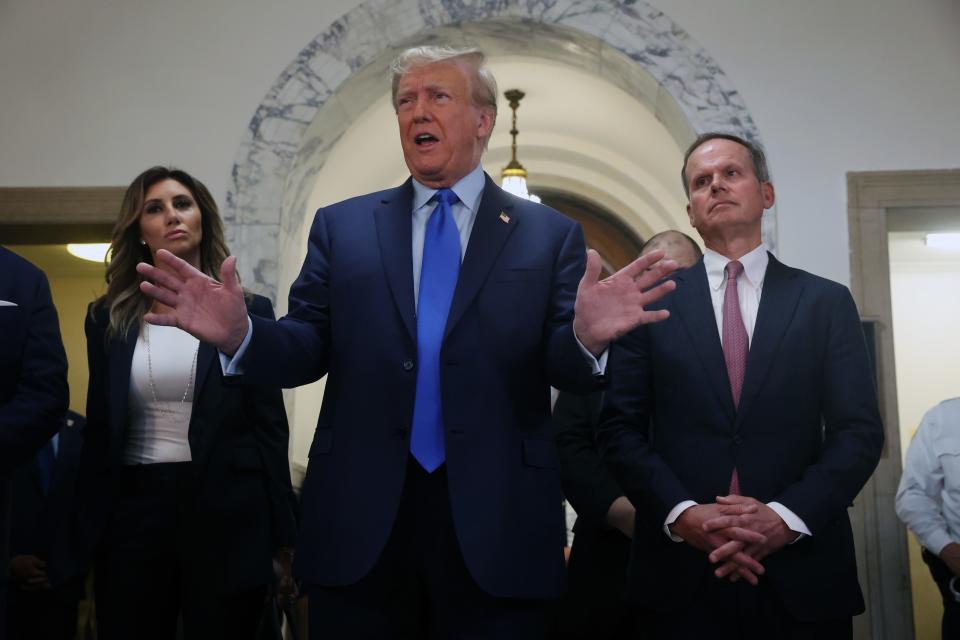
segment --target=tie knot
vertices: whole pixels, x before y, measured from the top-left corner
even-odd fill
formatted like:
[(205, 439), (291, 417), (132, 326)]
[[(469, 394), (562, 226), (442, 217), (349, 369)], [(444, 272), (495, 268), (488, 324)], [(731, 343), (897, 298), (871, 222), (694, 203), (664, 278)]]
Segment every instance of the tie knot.
[(725, 269), (727, 273), (727, 279), (736, 279), (743, 271), (743, 265), (738, 261), (734, 260), (727, 263)]
[(453, 190), (448, 188), (440, 188), (433, 197), (439, 203), (451, 206), (460, 200)]

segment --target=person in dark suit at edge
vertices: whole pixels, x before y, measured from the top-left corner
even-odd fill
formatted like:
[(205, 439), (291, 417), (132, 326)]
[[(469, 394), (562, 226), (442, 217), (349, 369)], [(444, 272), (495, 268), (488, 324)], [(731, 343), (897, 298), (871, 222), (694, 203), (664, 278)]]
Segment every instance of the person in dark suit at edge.
[(761, 243), (761, 214), (774, 203), (774, 191), (760, 147), (734, 135), (702, 134), (687, 151), (681, 175), (689, 198), (688, 215), (706, 245), (704, 261), (675, 275), (678, 291), (661, 304), (671, 315), (667, 322), (637, 328), (610, 348), (611, 385), (606, 393), (596, 435), (605, 461), (638, 514), (632, 545), (629, 596), (637, 602), (654, 638), (851, 638), (853, 616), (864, 611), (847, 508), (873, 472), (881, 453), (883, 433), (865, 342), (855, 304), (846, 287), (780, 263)]
[(644, 307), (673, 288), (672, 282), (649, 288), (674, 267), (654, 253), (599, 283), (600, 256), (586, 256), (581, 228), (549, 208), (506, 194), (484, 173), (479, 161), (495, 123), (497, 89), (480, 51), (421, 46), (402, 53), (394, 63), (392, 89), (403, 153), (412, 178), (403, 185), (322, 208), (315, 215), (302, 271), (290, 291), (289, 314), (277, 323), (246, 315), (236, 288), (233, 262), (225, 262), (220, 284), (164, 253), (157, 257), (172, 273), (141, 265), (144, 291), (174, 308), (167, 314), (150, 314), (147, 321), (178, 325), (234, 356), (227, 369), (255, 382), (294, 386), (328, 376), (303, 488), (300, 535), (294, 568), (308, 588), (312, 638), (540, 638), (545, 632), (546, 600), (558, 597), (565, 587), (558, 462), (550, 418), (550, 386), (587, 392), (599, 384), (607, 343), (638, 323), (661, 320), (667, 313), (648, 314)]
[(68, 521), (75, 499), (85, 418), (72, 411), (68, 411), (61, 428), (28, 462), (18, 467), (13, 476), (13, 497), (10, 572), (12, 587), (8, 595), (8, 637), (12, 640), (73, 640), (77, 631), (78, 604), (84, 594), (84, 576), (65, 577), (57, 582), (62, 573), (57, 571), (56, 561), (58, 549), (71, 543), (64, 538), (73, 534)]
[[(66, 357), (61, 338), (57, 316), (46, 277), (37, 267), (5, 248), (0, 246), (0, 347), (0, 562), (5, 568), (9, 561), (11, 493), (11, 475), (17, 467), (31, 458), (58, 430), (69, 403)], [(7, 571), (0, 574), (0, 640), (6, 632)]]
[[(95, 567), (95, 591), (99, 639), (173, 639), (180, 619), (186, 638), (252, 639), (257, 631), (268, 586), (274, 578), (273, 556), (293, 544), (294, 528), (288, 459), (288, 426), (280, 389), (222, 377), (216, 349), (175, 328), (143, 324), (144, 315), (161, 307), (138, 290), (137, 262), (155, 260), (158, 251), (167, 250), (207, 273), (216, 273), (229, 254), (216, 202), (203, 184), (182, 170), (157, 166), (138, 174), (126, 191), (111, 242), (106, 295), (91, 304), (86, 320), (89, 375), (86, 431), (81, 459), (78, 526), (85, 558), (92, 557)], [(240, 303), (256, 317), (273, 318), (272, 304), (264, 297), (240, 294)]]
[[(637, 632), (638, 616), (624, 598), (626, 575), (636, 511), (602, 462), (595, 440), (594, 430), (600, 411), (602, 391), (584, 395), (562, 392), (558, 396), (553, 412), (560, 463), (561, 478), (564, 495), (577, 514), (574, 530), (575, 535), (568, 565), (569, 590), (559, 602), (554, 622), (554, 637), (569, 640), (577, 639), (634, 638)], [(682, 270), (693, 266), (703, 255), (697, 242), (680, 231), (668, 230), (653, 235), (641, 247), (640, 256), (659, 249)]]

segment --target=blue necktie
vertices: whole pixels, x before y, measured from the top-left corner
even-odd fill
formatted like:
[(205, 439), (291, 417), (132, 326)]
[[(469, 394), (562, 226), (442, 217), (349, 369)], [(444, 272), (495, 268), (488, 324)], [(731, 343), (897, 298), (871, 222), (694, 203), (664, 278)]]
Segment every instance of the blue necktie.
[(432, 472), (444, 462), (445, 456), (440, 380), (440, 351), (448, 315), (460, 268), (461, 250), (458, 230), (452, 216), (452, 205), (459, 200), (453, 191), (447, 188), (438, 190), (434, 197), (438, 202), (426, 225), (417, 309), (417, 377), (410, 449), (412, 454), (427, 472)]
[(53, 439), (51, 437), (37, 453), (36, 460), (40, 478), (42, 491), (44, 495), (48, 495), (53, 476), (56, 456), (54, 449)]

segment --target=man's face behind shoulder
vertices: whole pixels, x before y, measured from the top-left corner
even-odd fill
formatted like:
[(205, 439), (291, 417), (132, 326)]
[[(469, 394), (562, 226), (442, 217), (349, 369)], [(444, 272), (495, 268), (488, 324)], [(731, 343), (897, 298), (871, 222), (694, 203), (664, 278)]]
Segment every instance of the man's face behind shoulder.
[(688, 213), (691, 224), (706, 241), (720, 232), (740, 228), (747, 233), (759, 233), (763, 210), (773, 205), (774, 193), (772, 185), (768, 182), (761, 183), (756, 176), (749, 151), (743, 146), (734, 141), (723, 139), (710, 139), (692, 151), (687, 164), (686, 178), (689, 189)]
[(471, 94), (471, 80), (466, 69), (457, 62), (440, 62), (414, 68), (400, 78), (397, 93), (397, 113), (401, 143), (406, 164), (413, 177), (423, 184), (434, 188), (449, 187), (466, 175), (479, 163), (485, 140), (491, 132), (494, 122), (493, 110), (474, 106)]

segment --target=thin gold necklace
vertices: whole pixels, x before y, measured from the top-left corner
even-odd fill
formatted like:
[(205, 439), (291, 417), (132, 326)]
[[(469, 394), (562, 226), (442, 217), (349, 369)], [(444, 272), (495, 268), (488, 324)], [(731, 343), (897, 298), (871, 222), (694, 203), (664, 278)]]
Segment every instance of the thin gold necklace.
[(183, 395), (176, 410), (172, 411), (164, 408), (160, 403), (152, 369), (152, 359), (149, 335), (149, 324), (145, 322), (143, 329), (144, 340), (146, 347), (148, 370), (148, 382), (151, 390), (154, 403), (161, 415), (168, 417), (178, 417), (181, 422), (184, 414), (183, 408), (192, 386), (196, 370), (199, 348), (199, 340), (193, 355), (192, 360), (191, 368)]

